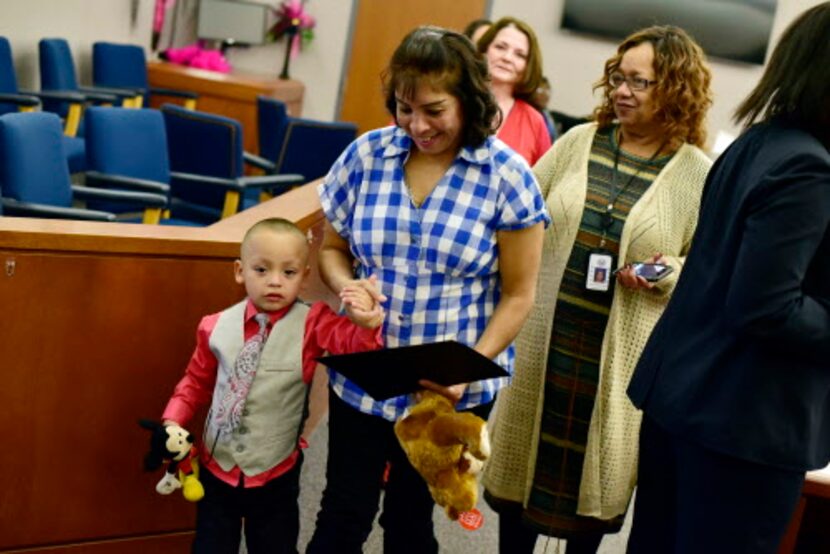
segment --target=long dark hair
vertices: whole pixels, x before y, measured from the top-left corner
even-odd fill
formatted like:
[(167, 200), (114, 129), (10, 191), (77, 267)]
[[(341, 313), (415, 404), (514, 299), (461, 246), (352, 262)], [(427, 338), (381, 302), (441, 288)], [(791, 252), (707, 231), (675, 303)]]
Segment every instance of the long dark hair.
[(737, 109), (734, 115), (734, 121), (747, 127), (756, 121), (768, 121), (774, 118), (780, 118), (825, 137), (830, 136), (830, 54), (830, 2), (824, 2), (804, 12), (786, 29), (771, 56), (760, 82)]
[(383, 76), (386, 98), (385, 102), (388, 110), (396, 119), (396, 93), (407, 99), (413, 96), (419, 84), (427, 83), (439, 90), (444, 90), (458, 99), (462, 109), (463, 119), (462, 145), (478, 147), (494, 132), (500, 122), (497, 116), (499, 110), (490, 90), (487, 62), (478, 55), (469, 39), (458, 33), (434, 26), (421, 26), (409, 33), (395, 51)]

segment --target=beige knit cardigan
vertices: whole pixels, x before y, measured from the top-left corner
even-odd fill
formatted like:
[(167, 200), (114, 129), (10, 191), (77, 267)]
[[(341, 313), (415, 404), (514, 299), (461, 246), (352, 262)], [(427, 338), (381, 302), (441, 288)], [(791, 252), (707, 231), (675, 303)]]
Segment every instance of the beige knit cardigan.
[[(696, 225), (701, 192), (711, 161), (699, 148), (683, 145), (631, 210), (622, 231), (618, 264), (648, 259), (657, 252), (662, 252), (675, 271), (651, 291), (616, 288), (601, 351), (599, 387), (591, 421), (580, 490), (578, 513), (608, 520), (625, 512), (635, 485), (641, 413), (627, 400), (626, 391), (634, 367), (649, 335), (664, 308), (682, 265)], [(500, 392), (491, 421), (493, 452), (485, 470), (483, 482), (489, 492), (499, 498), (527, 504), (533, 480), (540, 429), (547, 359), (557, 293), (582, 217), (586, 198), (588, 160), (597, 125), (587, 124), (573, 129), (559, 139), (534, 168), (553, 221), (546, 232), (534, 307), (516, 341), (516, 365), (512, 384)]]

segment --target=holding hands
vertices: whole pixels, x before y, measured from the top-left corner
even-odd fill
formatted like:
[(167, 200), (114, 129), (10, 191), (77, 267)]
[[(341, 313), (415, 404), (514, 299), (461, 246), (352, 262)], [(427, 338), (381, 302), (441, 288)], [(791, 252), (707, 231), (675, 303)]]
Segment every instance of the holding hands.
[(381, 293), (375, 275), (371, 275), (369, 278), (349, 281), (341, 290), (339, 295), (343, 306), (349, 319), (357, 325), (366, 328), (376, 328), (382, 325), (385, 314), (381, 304), (387, 297)]
[[(347, 315), (355, 324), (368, 328), (374, 328), (381, 325), (385, 314), (381, 304), (388, 298), (379, 291), (377, 276), (373, 274), (365, 279), (358, 279), (350, 281), (342, 288), (339, 296)], [(458, 402), (466, 390), (467, 384), (460, 384), (446, 387), (428, 380), (423, 380), (418, 383), (426, 389), (431, 390), (448, 398), (454, 404)]]

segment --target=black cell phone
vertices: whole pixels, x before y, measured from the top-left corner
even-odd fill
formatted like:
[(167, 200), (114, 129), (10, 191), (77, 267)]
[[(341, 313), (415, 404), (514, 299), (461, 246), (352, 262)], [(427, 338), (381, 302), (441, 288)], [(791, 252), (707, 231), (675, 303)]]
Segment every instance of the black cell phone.
[(655, 263), (642, 263), (638, 262), (631, 265), (637, 275), (642, 277), (651, 282), (657, 282), (674, 271), (672, 267), (665, 264)]

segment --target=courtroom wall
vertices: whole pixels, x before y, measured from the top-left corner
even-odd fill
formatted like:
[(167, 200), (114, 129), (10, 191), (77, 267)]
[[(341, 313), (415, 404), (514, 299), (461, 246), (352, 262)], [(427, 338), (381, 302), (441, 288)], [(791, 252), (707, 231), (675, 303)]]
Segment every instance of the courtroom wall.
[(66, 38), (73, 52), (80, 81), (84, 84), (91, 83), (91, 46), (95, 41), (130, 42), (149, 48), (154, 0), (1, 0), (0, 5), (0, 34), (10, 41), (15, 60), (15, 66), (20, 86), (25, 89), (39, 89), (39, 76), (37, 43), (42, 38)]
[[(129, 41), (149, 46), (153, 0), (2, 0), (0, 35), (9, 37), (14, 48), (19, 78), (24, 86), (38, 86), (36, 41), (45, 36), (64, 36), (70, 40), (82, 78), (88, 82), (90, 46), (95, 40)], [(590, 87), (598, 77), (605, 59), (613, 53), (616, 43), (558, 29), (564, 0), (490, 0), (490, 17), (510, 15), (532, 22), (540, 40), (544, 56), (544, 70), (552, 81), (554, 92), (550, 107), (575, 115), (590, 113), (596, 102)], [(357, 0), (307, 0), (306, 8), (318, 21), (314, 40), (291, 64), (291, 76), (306, 83), (306, 94), (303, 114), (310, 118), (336, 119), (354, 7)], [(730, 119), (736, 106), (758, 80), (762, 72), (761, 66), (712, 59), (715, 104), (710, 113), (710, 138), (719, 131), (738, 132)], [(285, 45), (279, 43), (230, 52), (230, 59), (239, 69), (277, 75), (282, 66)], [(773, 31), (773, 45), (787, 25), (804, 10), (821, 2), (817, 0), (779, 0)], [(137, 23), (130, 23), (130, 10), (134, 3), (137, 7)], [(404, 11), (407, 0), (396, 0)]]
[[(612, 41), (581, 35), (559, 28), (564, 0), (493, 0), (491, 16), (495, 18), (507, 15), (514, 16), (532, 23), (540, 41), (544, 59), (544, 72), (551, 81), (553, 90), (551, 108), (574, 115), (589, 114), (598, 101), (592, 96), (592, 85), (601, 75), (605, 60), (615, 52), (617, 44)], [(763, 66), (711, 59), (715, 102), (710, 112), (709, 123), (710, 141), (720, 129), (735, 134), (738, 130), (731, 121), (731, 116), (738, 104), (749, 92), (759, 80), (763, 70)], [(820, 4), (821, 0), (778, 0), (769, 53), (774, 47), (781, 33), (791, 21), (808, 8)]]

